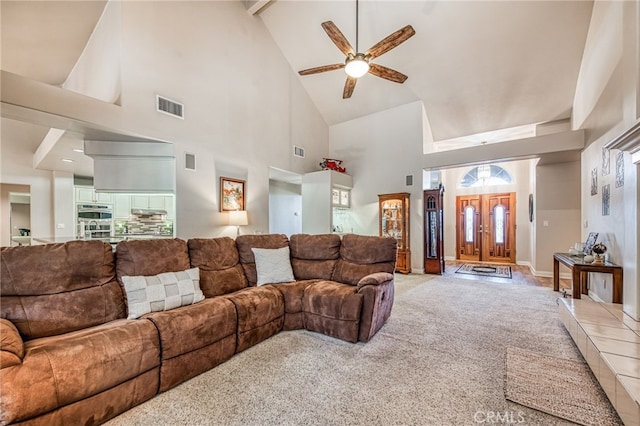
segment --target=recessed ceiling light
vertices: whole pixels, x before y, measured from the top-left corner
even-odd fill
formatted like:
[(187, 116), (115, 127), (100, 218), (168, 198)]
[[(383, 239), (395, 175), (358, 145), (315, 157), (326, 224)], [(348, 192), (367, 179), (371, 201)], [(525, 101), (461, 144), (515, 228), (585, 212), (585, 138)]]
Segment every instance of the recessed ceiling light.
[(80, 153), (84, 153), (84, 150), (79, 148), (74, 148), (73, 151), (76, 152)]
[(61, 160), (62, 162), (73, 163), (74, 161), (74, 160), (66, 158), (62, 158)]

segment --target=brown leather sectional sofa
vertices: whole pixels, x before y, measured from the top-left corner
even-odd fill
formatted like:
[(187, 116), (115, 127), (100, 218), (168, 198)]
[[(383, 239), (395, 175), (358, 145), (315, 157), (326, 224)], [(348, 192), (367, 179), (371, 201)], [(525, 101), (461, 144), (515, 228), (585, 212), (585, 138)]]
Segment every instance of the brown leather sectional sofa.
[[(80, 241), (39, 246), (2, 248), (0, 284), (0, 424), (66, 425), (77, 424), (99, 424), (154, 396), (220, 364), (234, 355), (284, 330), (307, 329), (352, 342), (369, 341), (388, 319), (393, 304), (396, 243), (394, 239), (351, 235), (299, 235), (247, 235), (236, 238), (139, 240), (120, 242), (114, 254), (109, 245), (98, 241)], [(199, 267), (203, 301), (171, 310), (149, 313), (136, 320), (128, 320), (126, 294), (122, 289), (122, 276), (150, 276)], [(257, 276), (253, 248), (279, 248), (288, 246), (295, 282), (256, 286)]]

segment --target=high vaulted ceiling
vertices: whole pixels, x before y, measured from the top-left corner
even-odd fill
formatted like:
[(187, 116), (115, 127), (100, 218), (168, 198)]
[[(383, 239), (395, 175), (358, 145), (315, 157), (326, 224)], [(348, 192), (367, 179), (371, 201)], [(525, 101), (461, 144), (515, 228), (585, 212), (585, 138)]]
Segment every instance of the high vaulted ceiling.
[[(391, 33), (408, 24), (414, 27), (416, 35), (394, 49), (377, 58), (374, 62), (402, 72), (410, 78), (402, 85), (369, 75), (360, 78), (351, 99), (341, 99), (346, 76), (343, 70), (298, 77), (297, 71), (307, 68), (343, 62), (345, 58), (320, 26), (322, 22), (332, 20), (355, 48), (356, 13), (355, 0), (324, 1), (300, 0), (259, 0), (266, 6), (256, 14), (266, 27), (327, 123), (331, 125), (415, 101), (422, 101), (435, 140), (439, 141), (535, 123), (547, 122), (570, 117), (572, 104), (593, 5), (592, 1), (571, 0), (537, 1), (361, 0), (359, 6), (359, 51), (364, 51)], [(2, 70), (54, 85), (61, 85), (75, 64), (101, 15), (106, 1), (60, 1), (2, 0), (1, 33)], [(234, 0), (248, 7), (256, 2)], [(3, 119), (5, 131), (11, 126), (9, 120)], [(233, 36), (229, 34), (224, 43), (233, 43)]]
[[(359, 51), (364, 51), (394, 31), (408, 24), (414, 27), (417, 35), (373, 61), (406, 74), (409, 78), (402, 86), (368, 74), (359, 80), (352, 97), (344, 101), (341, 96), (346, 76), (343, 69), (299, 78), (328, 124), (334, 124), (417, 100), (423, 101), (435, 141), (528, 124), (569, 118), (592, 9), (592, 1), (397, 1), (361, 0), (359, 6)], [(259, 14), (294, 70), (344, 62), (345, 58), (324, 32), (320, 23), (331, 19), (355, 48), (356, 14), (355, 1), (295, 1), (277, 0)]]

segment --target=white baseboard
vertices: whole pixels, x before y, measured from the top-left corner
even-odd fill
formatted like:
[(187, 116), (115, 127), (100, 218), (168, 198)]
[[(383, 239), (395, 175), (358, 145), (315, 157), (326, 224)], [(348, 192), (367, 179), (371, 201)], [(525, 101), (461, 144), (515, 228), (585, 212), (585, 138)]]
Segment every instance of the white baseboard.
[[(543, 277), (553, 278), (553, 272), (551, 271), (540, 271), (536, 270), (531, 265), (530, 268), (532, 275), (536, 276)], [(571, 273), (560, 273), (560, 278), (563, 279), (572, 279), (572, 277)]]

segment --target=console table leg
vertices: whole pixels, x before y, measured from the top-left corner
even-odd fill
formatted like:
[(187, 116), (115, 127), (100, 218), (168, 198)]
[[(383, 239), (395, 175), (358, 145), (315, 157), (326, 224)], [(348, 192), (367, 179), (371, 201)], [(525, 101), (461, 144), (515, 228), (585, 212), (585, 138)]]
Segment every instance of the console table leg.
[(581, 299), (581, 272), (579, 268), (573, 267), (572, 270), (572, 294), (574, 299)]
[(623, 277), (623, 271), (620, 267), (619, 269), (614, 269), (613, 274), (613, 290), (612, 303), (623, 303), (622, 297)]
[(581, 275), (580, 284), (581, 290), (583, 295), (588, 295), (588, 281), (589, 273), (585, 271), (584, 271), (579, 275)]
[(554, 291), (559, 291), (559, 262), (558, 260), (554, 258), (553, 267), (553, 287)]

